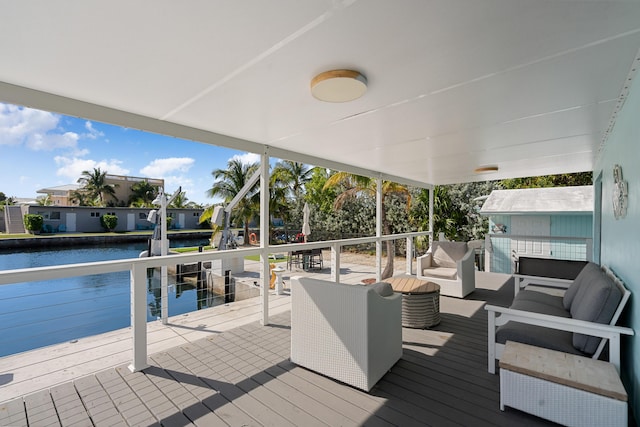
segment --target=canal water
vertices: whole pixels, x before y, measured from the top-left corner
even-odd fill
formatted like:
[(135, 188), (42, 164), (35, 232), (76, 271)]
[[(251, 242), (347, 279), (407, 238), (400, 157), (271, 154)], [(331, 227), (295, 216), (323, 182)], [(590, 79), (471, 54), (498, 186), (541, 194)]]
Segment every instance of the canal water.
[[(4, 285), (0, 286), (0, 357), (49, 345), (65, 342), (130, 326), (130, 281), (129, 272), (120, 272), (45, 281)], [(133, 258), (137, 258), (142, 251), (147, 249), (147, 243), (132, 243), (41, 250), (0, 251), (0, 270), (5, 270)], [(198, 291), (192, 284), (177, 284), (170, 275), (168, 300), (169, 317), (223, 303), (223, 298), (216, 298), (205, 291)], [(149, 322), (160, 317), (160, 284), (157, 276), (148, 278), (147, 314)], [(197, 241), (172, 241), (172, 247), (196, 246), (201, 243), (201, 239)]]

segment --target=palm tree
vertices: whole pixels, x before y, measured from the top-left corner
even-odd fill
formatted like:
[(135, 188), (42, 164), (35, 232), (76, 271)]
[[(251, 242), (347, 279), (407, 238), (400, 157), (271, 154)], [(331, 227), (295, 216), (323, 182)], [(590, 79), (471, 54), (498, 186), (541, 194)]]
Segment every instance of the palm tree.
[(173, 199), (169, 207), (181, 209), (182, 208), (199, 208), (198, 203), (189, 200), (186, 195), (186, 192), (182, 191)]
[(312, 176), (313, 170), (303, 163), (302, 163), (285, 160), (277, 163), (271, 175), (272, 184), (279, 184), (287, 188), (294, 200), (299, 201), (303, 193), (304, 187), (307, 182), (309, 182)]
[[(334, 209), (340, 209), (348, 199), (357, 197), (363, 195), (375, 196), (376, 192), (376, 180), (371, 178), (344, 172), (337, 172), (328, 178), (323, 189), (342, 187), (343, 191), (336, 197), (334, 204)], [(387, 196), (394, 194), (406, 197), (408, 206), (410, 205), (411, 197), (407, 187), (400, 184), (388, 181), (383, 181), (382, 186), (382, 220), (383, 234), (387, 235), (392, 233), (391, 224), (386, 215), (385, 200)], [(393, 276), (395, 250), (395, 246), (392, 240), (386, 241), (387, 255), (387, 261), (384, 269), (382, 273), (382, 279)]]
[(69, 198), (69, 201), (79, 206), (91, 206), (95, 205), (95, 204), (88, 195), (88, 194), (81, 189), (71, 191)]
[(131, 186), (131, 194), (128, 202), (129, 206), (144, 207), (151, 207), (153, 203), (152, 203), (158, 194), (160, 188), (151, 184), (146, 179), (136, 183)]
[[(245, 164), (237, 159), (230, 159), (227, 165), (227, 169), (217, 169), (211, 172), (215, 180), (213, 185), (207, 192), (208, 197), (222, 197), (226, 203), (230, 202), (240, 191), (248, 181), (259, 166), (257, 163)], [(257, 183), (238, 204), (234, 207), (233, 211), (236, 217), (242, 220), (244, 228), (244, 237), (245, 245), (249, 245), (249, 222), (256, 216), (259, 211), (259, 202), (257, 198), (259, 186), (259, 183)]]
[(39, 206), (49, 206), (53, 205), (53, 202), (50, 194), (48, 194), (44, 197), (40, 197), (36, 200)]
[(109, 196), (115, 198), (115, 184), (110, 184), (106, 183), (106, 177), (107, 171), (103, 172), (98, 168), (94, 168), (93, 171), (84, 170), (77, 182), (82, 185), (82, 191), (86, 193), (90, 198), (99, 201), (99, 206), (105, 206), (105, 196)]

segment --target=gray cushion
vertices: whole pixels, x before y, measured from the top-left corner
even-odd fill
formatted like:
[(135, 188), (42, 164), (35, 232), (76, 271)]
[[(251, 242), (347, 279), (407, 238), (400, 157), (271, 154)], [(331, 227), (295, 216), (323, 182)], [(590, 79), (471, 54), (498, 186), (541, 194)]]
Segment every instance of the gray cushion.
[(559, 351), (572, 354), (581, 354), (572, 344), (572, 334), (568, 332), (510, 321), (499, 327), (496, 332), (496, 342), (503, 344), (508, 340)]
[(440, 267), (457, 268), (457, 261), (463, 258), (467, 251), (467, 246), (466, 242), (436, 241), (432, 243), (433, 265)]
[[(573, 354), (582, 354), (579, 350), (574, 347), (572, 342), (573, 334), (569, 332), (552, 329), (510, 321), (498, 328), (496, 332), (496, 342), (504, 344), (508, 340), (527, 344)], [(517, 295), (510, 308), (514, 309), (567, 318), (570, 317), (570, 313), (563, 308), (563, 298), (558, 296), (550, 295), (545, 293), (528, 290), (522, 290)]]
[(563, 317), (570, 317), (570, 312), (564, 309), (562, 297), (526, 289), (519, 292), (513, 302), (511, 308), (553, 315)]
[(431, 268), (427, 268), (423, 269), (423, 276), (427, 276), (436, 277), (444, 279), (451, 279), (453, 280), (457, 278), (457, 268), (439, 267)]
[(390, 283), (384, 282), (380, 282), (370, 285), (375, 292), (384, 297), (390, 296), (394, 294), (393, 288), (392, 287)]
[(595, 277), (598, 277), (598, 273), (601, 271), (600, 267), (596, 264), (589, 262), (576, 277), (571, 286), (567, 290), (564, 295), (563, 303), (565, 309), (570, 310), (571, 305), (580, 286), (584, 283), (590, 280)]
[[(586, 321), (604, 324), (609, 324), (622, 298), (622, 292), (608, 276), (600, 270), (596, 274), (593, 274), (583, 283), (579, 287), (572, 302), (570, 311), (573, 318)], [(573, 345), (579, 350), (588, 354), (594, 354), (601, 339), (597, 337), (592, 337), (585, 335), (575, 333), (573, 339)]]

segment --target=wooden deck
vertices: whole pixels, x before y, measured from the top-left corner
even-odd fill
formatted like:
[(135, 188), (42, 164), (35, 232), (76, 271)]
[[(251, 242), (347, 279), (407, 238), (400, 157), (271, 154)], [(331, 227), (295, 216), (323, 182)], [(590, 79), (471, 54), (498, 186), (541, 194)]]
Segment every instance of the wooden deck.
[[(294, 365), (289, 361), (290, 317), (286, 304), (288, 296), (278, 297), (281, 312), (271, 317), (272, 325), (262, 326), (256, 321), (225, 330), (204, 325), (189, 342), (155, 352), (150, 357), (151, 367), (140, 373), (130, 373), (125, 363), (32, 393), (18, 396), (0, 404), (0, 426), (23, 426), (160, 426), (271, 425), (275, 426), (356, 425), (431, 425), (436, 426), (459, 425), (488, 426), (553, 425), (542, 420), (511, 409), (499, 411), (499, 376), (487, 374), (485, 302), (507, 304), (513, 296), (513, 285), (505, 282), (505, 276), (479, 273), (478, 289), (464, 300), (441, 297), (441, 324), (431, 330), (403, 329), (404, 353), (402, 359), (368, 394)], [(10, 373), (3, 368), (0, 373)]]

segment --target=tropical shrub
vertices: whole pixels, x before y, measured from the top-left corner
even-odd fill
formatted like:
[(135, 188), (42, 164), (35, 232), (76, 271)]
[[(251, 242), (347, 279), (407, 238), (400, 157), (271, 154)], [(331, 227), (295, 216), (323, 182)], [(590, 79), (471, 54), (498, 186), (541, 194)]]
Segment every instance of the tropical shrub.
[(109, 214), (105, 214), (101, 216), (100, 221), (103, 228), (107, 231), (113, 231), (117, 226), (118, 220), (118, 216)]
[(42, 230), (44, 219), (42, 215), (36, 214), (26, 214), (23, 219), (24, 225), (26, 230), (33, 234), (38, 233)]

